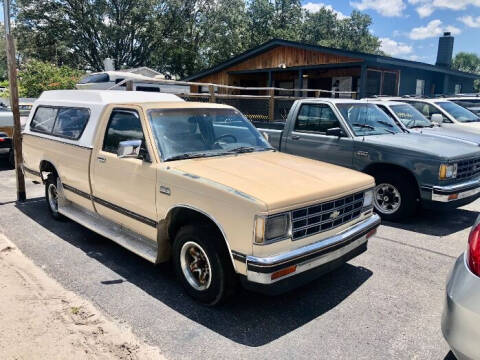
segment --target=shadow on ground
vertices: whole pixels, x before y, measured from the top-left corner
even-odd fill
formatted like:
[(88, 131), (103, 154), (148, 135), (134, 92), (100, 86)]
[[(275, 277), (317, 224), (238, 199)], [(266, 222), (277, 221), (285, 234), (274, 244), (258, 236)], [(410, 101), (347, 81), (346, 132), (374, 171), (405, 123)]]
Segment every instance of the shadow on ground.
[(130, 282), (179, 313), (235, 342), (254, 347), (263, 345), (275, 340), (302, 326), (332, 309), (344, 300), (372, 276), (372, 272), (365, 268), (346, 264), (342, 267), (303, 287), (283, 295), (272, 297), (248, 292), (242, 289), (226, 304), (218, 308), (211, 308), (200, 305), (185, 295), (167, 264), (155, 266), (106, 239), (71, 221), (59, 222), (51, 218), (43, 201), (38, 198), (16, 205), (22, 212), (43, 227), (84, 252), (118, 274), (119, 279), (105, 279), (100, 282), (105, 286), (126, 281)]
[(442, 211), (433, 211), (423, 210), (414, 217), (406, 221), (397, 223), (386, 221), (382, 221), (382, 225), (396, 228), (420, 233), (433, 236), (447, 236), (457, 232), (471, 227), (479, 214), (478, 212), (460, 208)]

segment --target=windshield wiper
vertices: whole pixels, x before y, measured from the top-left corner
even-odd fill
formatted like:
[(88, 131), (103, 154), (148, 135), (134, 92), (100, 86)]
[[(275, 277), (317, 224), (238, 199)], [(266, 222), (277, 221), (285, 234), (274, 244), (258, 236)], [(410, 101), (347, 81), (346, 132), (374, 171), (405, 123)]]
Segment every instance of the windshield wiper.
[(187, 153), (183, 154), (172, 156), (164, 160), (167, 161), (180, 160), (184, 159), (199, 158), (204, 157), (213, 156), (215, 155), (204, 153)]
[(362, 127), (363, 128), (367, 128), (373, 130), (375, 130), (375, 127), (367, 124), (355, 123), (351, 124), (354, 126)]
[(234, 148), (227, 151), (227, 153), (244, 153), (253, 152), (258, 149), (253, 147), (243, 146), (235, 148)]

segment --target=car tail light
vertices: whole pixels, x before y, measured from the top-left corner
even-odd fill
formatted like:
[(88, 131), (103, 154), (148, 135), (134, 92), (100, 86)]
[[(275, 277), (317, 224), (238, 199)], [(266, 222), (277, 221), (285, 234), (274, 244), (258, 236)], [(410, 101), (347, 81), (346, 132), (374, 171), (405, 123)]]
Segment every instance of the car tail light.
[(478, 276), (480, 276), (480, 223), (475, 226), (475, 228), (470, 232), (469, 239), (469, 244), (467, 256), (468, 262), (469, 267), (472, 272)]
[(5, 140), (5, 138), (1, 137), (0, 138), (0, 142), (4, 142)]

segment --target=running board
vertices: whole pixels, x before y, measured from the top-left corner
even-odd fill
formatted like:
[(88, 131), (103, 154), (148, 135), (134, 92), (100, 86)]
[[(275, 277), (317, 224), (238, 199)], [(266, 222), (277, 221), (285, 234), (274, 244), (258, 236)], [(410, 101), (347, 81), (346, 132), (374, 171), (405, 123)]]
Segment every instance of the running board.
[(136, 254), (153, 263), (157, 262), (157, 244), (152, 241), (121, 226), (108, 219), (102, 217), (96, 213), (74, 204), (67, 200), (59, 201), (58, 208), (58, 212), (89, 229), (113, 241)]

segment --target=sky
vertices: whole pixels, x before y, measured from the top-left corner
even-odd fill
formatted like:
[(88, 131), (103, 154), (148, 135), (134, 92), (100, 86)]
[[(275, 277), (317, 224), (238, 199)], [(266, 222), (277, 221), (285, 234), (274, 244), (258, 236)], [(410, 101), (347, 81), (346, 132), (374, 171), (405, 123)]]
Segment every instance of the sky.
[(382, 51), (392, 56), (429, 63), (435, 63), (439, 36), (448, 30), (455, 37), (454, 54), (462, 51), (480, 54), (480, 0), (324, 0), (320, 1), (314, 0), (302, 1), (303, 7), (311, 11), (317, 11), (322, 7), (326, 7), (336, 12), (341, 17), (350, 15), (353, 10), (359, 10), (370, 15), (373, 19), (372, 32), (382, 40)]

